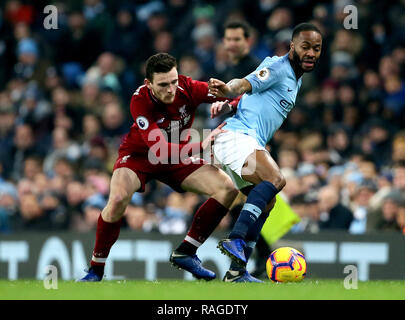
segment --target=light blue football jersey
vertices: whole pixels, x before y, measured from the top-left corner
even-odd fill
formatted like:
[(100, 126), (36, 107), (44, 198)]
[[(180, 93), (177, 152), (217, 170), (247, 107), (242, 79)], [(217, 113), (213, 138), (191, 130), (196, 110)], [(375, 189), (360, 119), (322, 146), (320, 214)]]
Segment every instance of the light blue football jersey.
[(252, 87), (252, 91), (243, 95), (237, 107), (237, 111), (235, 115), (225, 120), (227, 124), (222, 129), (235, 131), (254, 136), (260, 145), (265, 146), (280, 127), (290, 111), (294, 107), (297, 95), (302, 83), (302, 79), (297, 80), (294, 72), (288, 58), (288, 54), (280, 57), (276, 56), (265, 58), (255, 71), (245, 77), (250, 83)]

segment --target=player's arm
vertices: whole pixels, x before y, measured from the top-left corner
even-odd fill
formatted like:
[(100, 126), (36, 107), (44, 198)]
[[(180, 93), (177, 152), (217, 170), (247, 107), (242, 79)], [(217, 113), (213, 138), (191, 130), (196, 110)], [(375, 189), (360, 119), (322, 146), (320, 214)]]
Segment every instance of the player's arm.
[(236, 111), (241, 96), (238, 97), (230, 102), (229, 101), (229, 100), (215, 102), (211, 105), (210, 110), (211, 117), (212, 119), (218, 116), (231, 113)]
[(238, 78), (233, 79), (226, 84), (222, 81), (214, 78), (209, 79), (209, 93), (214, 95), (217, 97), (222, 97), (235, 98), (246, 93), (251, 91), (252, 87), (249, 81), (244, 78), (242, 79), (236, 79)]

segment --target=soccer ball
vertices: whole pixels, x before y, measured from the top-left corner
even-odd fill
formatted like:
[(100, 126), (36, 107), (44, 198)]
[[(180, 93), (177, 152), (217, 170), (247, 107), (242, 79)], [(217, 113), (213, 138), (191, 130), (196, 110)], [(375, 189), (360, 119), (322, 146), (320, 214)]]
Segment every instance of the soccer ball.
[(270, 280), (274, 282), (297, 282), (303, 280), (306, 274), (306, 268), (307, 270), (306, 261), (304, 255), (297, 250), (293, 248), (289, 247), (281, 247), (281, 248), (274, 250), (269, 256), (267, 260), (266, 265), (267, 274)]

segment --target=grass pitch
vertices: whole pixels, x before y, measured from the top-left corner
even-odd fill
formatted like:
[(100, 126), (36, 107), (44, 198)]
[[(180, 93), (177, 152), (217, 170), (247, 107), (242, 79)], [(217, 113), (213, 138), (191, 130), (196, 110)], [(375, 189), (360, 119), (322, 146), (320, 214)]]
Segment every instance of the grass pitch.
[(134, 280), (112, 281), (105, 281), (97, 283), (77, 283), (73, 281), (66, 281), (58, 280), (57, 289), (45, 289), (43, 281), (35, 280), (18, 280), (12, 281), (0, 280), (0, 300), (7, 300), (405, 300), (405, 281), (378, 281), (358, 282), (358, 288), (349, 290), (344, 288), (343, 280), (320, 280), (306, 279), (299, 283), (272, 283), (268, 280), (264, 284), (250, 283), (226, 283), (216, 280), (210, 282), (200, 281), (180, 281), (170, 280), (148, 281)]

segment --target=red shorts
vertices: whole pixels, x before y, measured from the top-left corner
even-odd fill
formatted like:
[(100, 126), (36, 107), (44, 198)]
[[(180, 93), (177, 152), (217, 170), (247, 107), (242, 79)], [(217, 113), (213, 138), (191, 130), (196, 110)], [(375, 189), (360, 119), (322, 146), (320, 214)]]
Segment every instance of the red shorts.
[(149, 181), (153, 179), (160, 181), (166, 184), (179, 193), (186, 192), (180, 187), (185, 178), (198, 169), (206, 163), (205, 159), (190, 157), (188, 163), (181, 162), (178, 164), (151, 164), (147, 157), (134, 155), (120, 154), (115, 163), (113, 170), (124, 167), (130, 169), (136, 173), (141, 183), (141, 187), (138, 192), (145, 192), (145, 184)]

